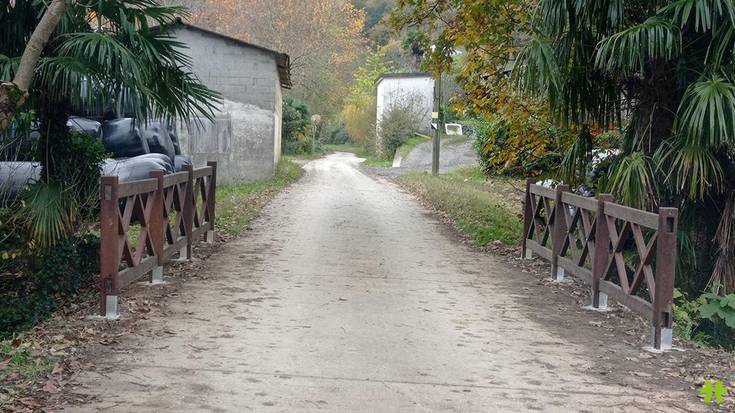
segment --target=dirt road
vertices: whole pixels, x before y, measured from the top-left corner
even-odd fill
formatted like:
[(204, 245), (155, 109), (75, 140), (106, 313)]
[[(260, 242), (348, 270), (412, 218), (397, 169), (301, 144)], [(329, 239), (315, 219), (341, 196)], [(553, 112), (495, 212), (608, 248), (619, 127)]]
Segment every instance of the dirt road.
[(226, 245), (208, 261), (206, 273), (185, 285), (164, 314), (152, 314), (148, 324), (157, 332), (127, 337), (96, 360), (95, 368), (76, 377), (75, 393), (93, 400), (66, 407), (66, 411), (174, 412), (315, 411), (344, 412), (516, 412), (520, 411), (577, 412), (692, 411), (702, 406), (691, 393), (649, 384), (651, 373), (624, 371), (611, 375), (600, 371), (599, 358), (641, 354), (641, 348), (622, 343), (614, 352), (593, 337), (585, 343), (564, 331), (575, 327), (543, 322), (566, 308), (539, 295), (535, 282), (492, 257), (460, 244), (447, 229), (409, 195), (390, 184), (359, 173), (354, 155), (338, 153), (307, 164), (305, 178), (297, 185), (276, 197), (246, 235)]

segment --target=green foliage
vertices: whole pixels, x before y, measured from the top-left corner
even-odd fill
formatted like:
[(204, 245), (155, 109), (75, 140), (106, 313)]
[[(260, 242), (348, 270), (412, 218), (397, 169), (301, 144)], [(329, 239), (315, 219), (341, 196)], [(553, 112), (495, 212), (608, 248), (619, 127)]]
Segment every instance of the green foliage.
[(518, 216), (516, 207), (513, 203), (494, 193), (490, 192), (469, 178), (479, 175), (470, 171), (470, 176), (465, 172), (436, 177), (426, 174), (412, 174), (401, 177), (400, 181), (418, 196), (448, 216), (462, 232), (472, 238), (478, 245), (483, 246), (499, 241), (506, 245), (517, 245), (520, 241), (520, 235), (522, 231), (522, 223)]
[(420, 64), (425, 54), (430, 51), (430, 47), (431, 39), (426, 32), (413, 29), (410, 29), (405, 35), (403, 39), (403, 45), (404, 49), (409, 50), (419, 64)]
[(652, 205), (656, 198), (655, 190), (656, 186), (653, 175), (653, 171), (650, 164), (650, 160), (639, 152), (634, 152), (629, 155), (619, 160), (612, 171), (611, 176), (609, 189), (618, 201), (626, 205), (641, 209), (645, 208)]
[(18, 210), (18, 222), (22, 222), (28, 231), (28, 245), (34, 249), (38, 247), (43, 248), (51, 246), (72, 235), (75, 231), (79, 213), (79, 204), (70, 191), (62, 188), (60, 184), (54, 183), (38, 182), (33, 184), (24, 195), (23, 207)]
[(735, 329), (735, 294), (731, 294), (724, 296), (709, 293), (704, 295), (707, 301), (707, 303), (701, 306), (699, 310), (702, 317), (711, 321), (717, 319), (724, 321), (727, 326), (732, 329)]
[(345, 122), (341, 119), (329, 125), (327, 133), (327, 140), (323, 143), (327, 144), (340, 145), (345, 144), (350, 141), (350, 137), (346, 129)]
[(675, 289), (674, 294), (674, 301), (673, 310), (675, 323), (674, 327), (674, 331), (677, 336), (686, 340), (694, 340), (698, 342), (706, 343), (708, 339), (705, 333), (697, 331), (701, 323), (700, 309), (703, 304), (706, 304), (706, 299), (702, 296), (695, 300), (688, 300), (686, 294), (679, 289)]
[(303, 153), (310, 149), (310, 142), (307, 136), (308, 129), (311, 124), (310, 115), (308, 108), (304, 102), (296, 98), (289, 96), (285, 96), (283, 103), (282, 126), (283, 148), (284, 153), (291, 154)]
[(583, 128), (577, 136), (573, 143), (567, 150), (562, 161), (559, 176), (565, 182), (573, 186), (577, 185), (579, 177), (585, 176), (592, 157), (593, 141), (593, 137), (588, 128)]
[(69, 132), (67, 139), (55, 141), (48, 156), (42, 153), (37, 154), (37, 159), (46, 159), (42, 179), (52, 182), (60, 183), (66, 190), (72, 191), (76, 200), (80, 203), (81, 211), (86, 217), (90, 209), (95, 209), (97, 205), (99, 183), (103, 161), (111, 155), (105, 148), (101, 140), (83, 133)]
[[(413, 150), (417, 146), (423, 143), (431, 141), (432, 137), (416, 133), (412, 136), (407, 139), (400, 147), (400, 155), (404, 158), (410, 154)], [(447, 140), (442, 141), (446, 146)]]
[[(112, 99), (123, 98), (123, 104), (139, 119), (175, 117), (188, 119), (199, 113), (210, 115), (217, 105), (220, 95), (202, 85), (191, 71), (191, 60), (184, 54), (185, 45), (174, 39), (172, 30), (177, 19), (186, 16), (185, 8), (162, 5), (156, 0), (83, 0), (71, 3), (39, 61), (31, 90), (31, 105), (38, 108), (41, 102), (69, 102), (75, 107), (85, 110), (96, 111), (110, 103)], [(0, 12), (0, 72), (3, 80), (9, 80), (16, 68), (27, 41), (46, 9), (48, 1), (17, 1), (15, 7), (3, 8)]]
[[(41, 380), (45, 380), (48, 374), (52, 371), (54, 363), (52, 358), (35, 356), (30, 348), (26, 343), (10, 340), (0, 341), (0, 360), (9, 360), (8, 365), (4, 369), (0, 369), (0, 381), (3, 381), (5, 377), (16, 374), (20, 375), (23, 379), (31, 381)], [(1, 402), (0, 407), (4, 407)]]
[(735, 294), (721, 295), (709, 293), (703, 295), (707, 303), (700, 306), (699, 311), (700, 315), (705, 322), (705, 327), (710, 340), (710, 344), (719, 346), (729, 350), (735, 350)]
[(423, 116), (418, 105), (411, 99), (406, 99), (405, 101), (397, 103), (385, 110), (379, 122), (380, 149), (384, 157), (393, 157), (397, 149), (401, 146), (418, 131)]
[(351, 91), (342, 110), (342, 117), (351, 142), (372, 150), (376, 149), (376, 83), (380, 76), (395, 71), (393, 64), (386, 56), (385, 48), (379, 48), (374, 52), (369, 53), (364, 64), (355, 73)]
[(99, 272), (99, 240), (97, 236), (89, 234), (72, 237), (40, 252), (32, 262), (25, 264), (19, 259), (14, 260), (14, 272), (0, 272), (0, 337), (10, 335), (28, 328), (47, 317), (59, 305), (60, 301), (82, 289), (93, 286), (94, 275)]
[(85, 134), (70, 132), (66, 141), (54, 141), (52, 154), (45, 163), (41, 181), (32, 184), (23, 195), (23, 203), (16, 211), (14, 222), (19, 223), (28, 230), (27, 235), (28, 245), (32, 248), (45, 248), (69, 237), (76, 232), (80, 224), (91, 218), (98, 207), (98, 191), (102, 160), (109, 156), (100, 140)]
[(376, 148), (376, 98), (374, 93), (351, 98), (349, 102), (344, 107), (342, 113), (345, 123), (345, 127), (350, 138), (350, 142), (372, 149)]
[(681, 51), (681, 35), (677, 26), (667, 19), (660, 16), (652, 16), (643, 23), (630, 27), (604, 39), (598, 46), (596, 54), (596, 66), (609, 72), (620, 72), (624, 73), (643, 72), (651, 62), (660, 59), (670, 60), (679, 55)]
[(502, 174), (517, 176), (537, 176), (557, 170), (564, 151), (570, 144), (572, 133), (562, 128), (557, 128), (550, 121), (547, 113), (539, 104), (529, 101), (521, 101), (517, 95), (508, 95), (502, 100), (498, 101), (498, 112), (464, 122), (469, 125), (474, 132), (475, 141), (474, 146), (483, 169), (487, 175)]

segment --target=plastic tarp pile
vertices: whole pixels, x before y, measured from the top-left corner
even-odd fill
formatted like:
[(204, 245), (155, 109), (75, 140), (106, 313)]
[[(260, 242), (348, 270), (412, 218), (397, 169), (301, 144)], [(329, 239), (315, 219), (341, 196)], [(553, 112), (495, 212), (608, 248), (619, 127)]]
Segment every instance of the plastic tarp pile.
[(103, 170), (104, 175), (118, 176), (121, 181), (144, 179), (148, 177), (151, 171), (160, 170), (169, 173), (181, 171), (187, 166), (191, 164), (188, 158), (181, 155), (177, 137), (172, 124), (159, 120), (150, 121), (141, 127), (137, 126), (133, 118), (122, 118), (104, 122), (101, 126), (103, 145), (113, 154), (113, 158), (106, 160)]
[[(114, 156), (105, 160), (102, 166), (102, 175), (118, 176), (121, 182), (148, 178), (151, 171), (160, 170), (167, 174), (181, 171), (191, 163), (188, 157), (182, 156), (176, 133), (172, 123), (161, 120), (152, 120), (141, 126), (137, 125), (133, 118), (124, 118), (105, 121), (101, 123), (90, 119), (74, 116), (69, 118), (67, 125), (71, 131), (83, 133), (102, 139), (103, 145)], [(28, 184), (39, 178), (41, 168), (37, 162), (0, 162), (0, 195), (11, 197), (18, 193)]]

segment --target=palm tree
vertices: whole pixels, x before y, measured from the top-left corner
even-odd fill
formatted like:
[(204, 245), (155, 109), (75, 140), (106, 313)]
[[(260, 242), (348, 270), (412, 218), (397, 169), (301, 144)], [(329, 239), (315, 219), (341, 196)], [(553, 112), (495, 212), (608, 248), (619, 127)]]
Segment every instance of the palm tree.
[[(540, 0), (532, 39), (519, 55), (513, 75), (523, 90), (546, 97), (560, 122), (584, 127), (619, 128), (624, 132), (620, 154), (611, 170), (608, 188), (629, 204), (652, 209), (664, 204), (678, 206), (682, 209), (681, 245), (699, 245), (683, 257), (697, 258), (700, 273), (715, 271), (709, 286), (728, 292), (735, 292), (735, 176), (733, 145), (735, 137), (735, 0)], [(701, 290), (708, 277), (689, 278), (682, 272), (683, 282), (689, 282), (690, 290)], [(569, 164), (565, 170), (574, 169), (580, 155), (565, 157)], [(706, 265), (717, 258), (716, 266)], [(576, 167), (577, 175), (585, 172)]]
[[(0, 127), (16, 112), (32, 112), (39, 121), (41, 138), (35, 157), (43, 166), (43, 188), (54, 188), (33, 199), (46, 199), (45, 205), (59, 205), (58, 198), (76, 184), (59, 171), (69, 170), (69, 159), (53, 155), (63, 153), (71, 146), (67, 122), (70, 114), (102, 115), (112, 104), (130, 109), (137, 121), (142, 123), (151, 118), (176, 118), (188, 119), (198, 114), (211, 115), (219, 100), (219, 95), (202, 84), (191, 71), (189, 58), (185, 55), (185, 45), (175, 40), (171, 32), (174, 23), (186, 13), (186, 9), (175, 6), (163, 6), (156, 0), (30, 0), (5, 3), (0, 7)], [(50, 240), (61, 238), (73, 230), (73, 225), (67, 225), (74, 200), (65, 208), (60, 206), (57, 215), (36, 220), (45, 222), (55, 235)], [(47, 213), (44, 208), (38, 208), (39, 213)]]

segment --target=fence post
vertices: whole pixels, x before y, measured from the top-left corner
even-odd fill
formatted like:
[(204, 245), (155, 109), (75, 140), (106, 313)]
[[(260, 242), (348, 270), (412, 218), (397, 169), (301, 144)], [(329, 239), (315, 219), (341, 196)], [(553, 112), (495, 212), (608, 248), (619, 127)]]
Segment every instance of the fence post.
[(672, 346), (673, 321), (672, 312), (677, 253), (678, 210), (674, 208), (660, 208), (658, 214), (658, 226), (656, 248), (655, 290), (653, 296), (653, 348), (657, 350), (670, 350)]
[(592, 308), (602, 310), (607, 309), (607, 294), (600, 292), (600, 284), (604, 274), (608, 259), (610, 240), (610, 236), (605, 213), (605, 203), (614, 201), (612, 195), (608, 194), (600, 194), (598, 200), (598, 204), (595, 233), (595, 252), (593, 262), (593, 273), (591, 285), (592, 299)]
[(153, 246), (154, 254), (156, 255), (158, 264), (152, 271), (151, 276), (151, 284), (163, 283), (164, 248), (165, 242), (165, 231), (168, 218), (165, 213), (164, 202), (165, 202), (164, 191), (164, 171), (151, 171), (149, 177), (157, 180), (157, 189), (154, 195), (151, 217), (149, 225), (149, 232)]
[(565, 273), (564, 269), (559, 267), (558, 263), (565, 237), (567, 233), (565, 213), (562, 200), (562, 194), (569, 191), (569, 187), (566, 185), (558, 185), (556, 189), (554, 213), (553, 221), (550, 221), (552, 225), (552, 245), (551, 268), (551, 276), (557, 281), (561, 281), (565, 278)]
[(526, 183), (526, 188), (524, 206), (523, 238), (522, 245), (521, 258), (526, 259), (532, 259), (532, 251), (527, 248), (527, 244), (528, 234), (530, 230), (532, 224), (533, 216), (534, 212), (531, 205), (531, 199), (532, 195), (530, 191), (530, 186), (536, 181), (532, 178), (527, 178)]
[(186, 245), (181, 250), (179, 256), (179, 260), (190, 260), (192, 256), (192, 238), (194, 214), (196, 206), (196, 201), (194, 198), (194, 183), (193, 174), (194, 168), (190, 165), (186, 165), (185, 170), (188, 174), (186, 189), (185, 194), (185, 199), (182, 212), (186, 239)]
[(207, 197), (207, 206), (208, 220), (210, 227), (206, 235), (206, 241), (209, 243), (215, 243), (215, 222), (216, 190), (217, 162), (213, 161), (209, 161), (207, 165), (212, 168), (212, 174), (209, 181), (209, 185)]
[(99, 284), (100, 292), (100, 315), (109, 319), (115, 319), (119, 317), (117, 276), (119, 271), (119, 254), (120, 230), (118, 218), (119, 214), (118, 176), (104, 176), (101, 178), (100, 193), (101, 208), (100, 213), (100, 280)]

